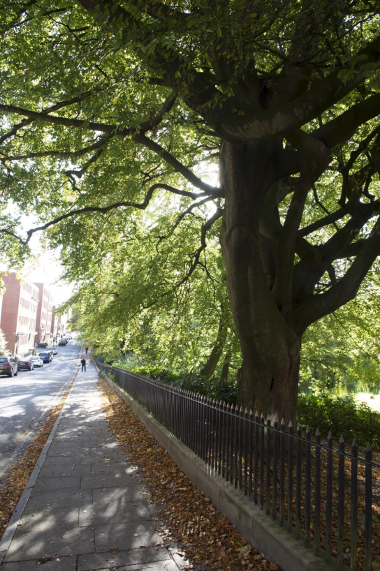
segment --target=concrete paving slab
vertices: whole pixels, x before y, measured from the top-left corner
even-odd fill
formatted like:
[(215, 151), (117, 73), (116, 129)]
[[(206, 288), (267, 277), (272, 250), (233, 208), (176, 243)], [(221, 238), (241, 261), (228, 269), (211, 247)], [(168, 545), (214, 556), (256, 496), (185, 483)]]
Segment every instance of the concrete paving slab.
[(129, 502), (143, 501), (149, 499), (150, 495), (147, 489), (142, 486), (130, 486), (127, 488), (111, 488), (93, 489), (93, 503), (101, 506), (105, 506), (113, 503), (118, 506), (118, 509), (124, 509)]
[(111, 522), (114, 523), (121, 523), (131, 521), (138, 521), (142, 519), (150, 520), (152, 517), (146, 503), (140, 501), (136, 503), (129, 502), (125, 509), (120, 509), (120, 507), (112, 503), (105, 505), (97, 505), (97, 504), (85, 506), (79, 508), (79, 525), (82, 526), (103, 525)]
[(49, 450), (47, 455), (48, 457), (55, 456), (63, 457), (84, 455), (88, 455), (91, 453), (91, 449), (89, 445), (86, 446), (76, 442), (72, 441), (56, 442), (54, 441)]
[(91, 464), (82, 464), (80, 456), (76, 461), (72, 458), (69, 459), (65, 458), (58, 458), (46, 459), (42, 467), (41, 472), (41, 477), (74, 476), (84, 476), (91, 475), (92, 471)]
[(101, 568), (112, 569), (118, 566), (129, 566), (139, 564), (147, 564), (162, 561), (171, 562), (173, 561), (165, 548), (159, 547), (148, 547), (123, 551), (99, 553), (86, 556), (78, 556), (78, 571), (88, 571)]
[(96, 552), (107, 550), (108, 551), (116, 549), (124, 550), (145, 547), (158, 546), (163, 544), (162, 540), (153, 527), (149, 522), (142, 521), (138, 522), (128, 522), (119, 524), (95, 526), (95, 548)]
[(94, 464), (99, 463), (101, 464), (113, 462), (121, 462), (125, 461), (125, 456), (126, 458), (125, 452), (119, 451), (121, 452), (113, 453), (99, 452), (98, 454), (86, 455), (81, 458), (83, 464)]
[(74, 527), (78, 527), (79, 523), (79, 507), (67, 507), (53, 510), (33, 510), (27, 507), (24, 512), (17, 527), (20, 532), (29, 532), (35, 530), (39, 532), (47, 531), (50, 534), (55, 526), (59, 526), (60, 529)]
[[(126, 566), (125, 565), (119, 566), (112, 568), (118, 571), (178, 571), (178, 568), (172, 560), (168, 561), (156, 562), (148, 564), (141, 564)], [(103, 569), (97, 569), (91, 571), (107, 571), (107, 568)]]
[(88, 476), (83, 476), (81, 479), (81, 488), (84, 489), (109, 488), (118, 488), (130, 486), (137, 485), (138, 483), (136, 476), (132, 476), (128, 474), (116, 474), (112, 473), (107, 473)]
[(70, 529), (61, 528), (58, 536), (54, 528), (51, 534), (44, 531), (40, 532), (36, 530), (28, 532), (23, 532), (17, 531), (12, 541), (6, 557), (6, 561), (40, 559), (51, 557), (67, 556), (94, 552), (94, 531), (92, 528), (78, 527), (74, 527)]
[(107, 462), (99, 463), (100, 462), (92, 464), (92, 475), (111, 474), (127, 474), (132, 477), (134, 476), (138, 477), (138, 474), (142, 472), (138, 467), (128, 462)]
[(33, 491), (28, 502), (28, 507), (34, 509), (39, 508), (44, 509), (48, 508), (53, 509), (66, 506), (77, 506), (87, 504), (92, 500), (92, 494), (91, 490), (83, 490), (79, 491), (40, 492)]
[(2, 571), (76, 571), (77, 563), (77, 556), (73, 557), (61, 557), (48, 560), (49, 558), (42, 559), (38, 561), (35, 560), (31, 561), (21, 561), (6, 563), (2, 564)]
[(58, 491), (68, 489), (74, 489), (81, 490), (81, 476), (72, 476), (60, 475), (62, 476), (50, 477), (42, 476), (42, 478), (39, 478), (34, 487), (34, 491)]

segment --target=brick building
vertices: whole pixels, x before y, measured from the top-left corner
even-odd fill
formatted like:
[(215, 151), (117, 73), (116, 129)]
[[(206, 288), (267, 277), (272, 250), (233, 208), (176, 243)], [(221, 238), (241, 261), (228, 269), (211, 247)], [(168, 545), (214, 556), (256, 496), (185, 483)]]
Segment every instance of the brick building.
[(36, 337), (36, 343), (46, 342), (50, 343), (53, 338), (52, 328), (53, 324), (53, 312), (54, 308), (52, 296), (50, 289), (44, 283), (35, 283), (39, 291), (39, 301), (37, 310), (36, 329), (37, 332)]
[(4, 333), (10, 353), (21, 355), (25, 355), (34, 347), (36, 331), (36, 320), (39, 295), (39, 288), (33, 283), (25, 278), (19, 279), (13, 271), (8, 274), (2, 274), (2, 279), (5, 286), (5, 292), (2, 298), (2, 304), (0, 316), (0, 326)]

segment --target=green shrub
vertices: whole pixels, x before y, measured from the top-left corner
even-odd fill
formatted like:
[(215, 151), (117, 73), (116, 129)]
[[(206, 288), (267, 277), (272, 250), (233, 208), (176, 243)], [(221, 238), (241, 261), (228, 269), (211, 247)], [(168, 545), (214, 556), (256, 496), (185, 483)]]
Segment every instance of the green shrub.
[(354, 398), (349, 396), (341, 398), (337, 397), (319, 397), (312, 395), (305, 396), (301, 395), (298, 400), (298, 408), (299, 422), (303, 429), (308, 424), (313, 434), (318, 426), (322, 437), (326, 437), (330, 430), (336, 442), (342, 433), (347, 445), (351, 445), (354, 436), (359, 446), (366, 446), (368, 441), (376, 448), (380, 447), (380, 413), (373, 410), (364, 403), (357, 403)]
[(222, 380), (217, 376), (207, 379), (194, 372), (188, 372), (181, 374), (177, 374), (170, 371), (153, 368), (139, 367), (135, 367), (131, 372), (135, 373), (172, 386), (186, 390), (220, 401), (232, 404), (236, 404), (237, 394), (237, 385), (231, 380)]

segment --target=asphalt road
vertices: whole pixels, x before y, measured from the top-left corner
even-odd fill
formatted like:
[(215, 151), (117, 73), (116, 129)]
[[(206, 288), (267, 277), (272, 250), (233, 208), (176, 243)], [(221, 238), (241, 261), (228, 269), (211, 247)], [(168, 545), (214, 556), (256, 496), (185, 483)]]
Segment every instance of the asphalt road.
[(32, 371), (19, 371), (17, 376), (12, 378), (0, 376), (0, 479), (8, 467), (12, 464), (23, 454), (39, 425), (39, 421), (44, 418), (48, 410), (54, 406), (60, 399), (61, 395), (77, 370), (81, 353), (81, 346), (76, 344), (75, 340), (71, 340), (66, 346), (58, 347), (59, 352), (50, 363), (44, 363), (44, 367), (36, 368)]

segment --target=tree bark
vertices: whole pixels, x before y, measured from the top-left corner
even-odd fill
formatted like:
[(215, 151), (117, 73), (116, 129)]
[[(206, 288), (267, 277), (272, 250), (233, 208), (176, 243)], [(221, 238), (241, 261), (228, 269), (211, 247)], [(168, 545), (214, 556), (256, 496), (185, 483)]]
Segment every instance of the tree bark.
[(291, 322), (291, 312), (286, 308), (278, 307), (270, 289), (274, 281), (275, 266), (269, 262), (275, 255), (276, 243), (275, 236), (266, 236), (264, 241), (259, 229), (264, 198), (275, 183), (277, 158), (281, 153), (281, 141), (273, 140), (267, 142), (238, 144), (223, 143), (220, 168), (222, 185), (225, 191), (225, 209), (220, 240), (226, 267), (227, 282), (232, 313), (242, 349), (243, 363), (238, 376), (238, 404), (266, 415), (276, 413), (287, 421), (295, 418), (300, 357), (301, 337), (294, 332)]
[(221, 380), (223, 381), (227, 381), (229, 375), (229, 371), (232, 354), (231, 350), (229, 349), (226, 353), (224, 359), (221, 374)]
[(226, 309), (222, 307), (222, 313), (220, 318), (219, 323), (218, 331), (215, 343), (207, 361), (201, 370), (200, 375), (206, 378), (210, 378), (214, 373), (219, 361), (222, 354), (226, 339), (227, 333), (227, 322)]

